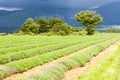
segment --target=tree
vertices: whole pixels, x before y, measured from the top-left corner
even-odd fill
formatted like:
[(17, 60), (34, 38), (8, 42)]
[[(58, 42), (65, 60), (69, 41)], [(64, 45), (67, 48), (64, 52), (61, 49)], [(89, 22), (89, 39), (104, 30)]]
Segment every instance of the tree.
[(21, 31), (25, 33), (29, 33), (27, 34), (32, 33), (38, 34), (41, 33), (46, 33), (51, 32), (62, 35), (67, 35), (71, 33), (72, 31), (72, 26), (69, 25), (65, 23), (59, 18), (54, 18), (52, 17), (47, 20), (45, 17), (40, 17), (42, 18), (37, 18), (35, 22), (32, 18), (27, 19), (23, 24), (20, 30)]
[(81, 24), (82, 24), (86, 27), (87, 35), (91, 35), (94, 34), (94, 27), (103, 21), (103, 19), (100, 14), (97, 14), (96, 11), (88, 10), (84, 11), (82, 11), (80, 12), (75, 15), (75, 19)]
[(38, 23), (40, 27), (39, 28), (39, 33), (42, 33), (50, 31), (48, 30), (50, 29), (48, 19), (47, 21), (45, 17), (40, 17), (42, 18), (38, 18), (36, 21), (37, 25)]
[(49, 20), (49, 27), (51, 28), (56, 24), (62, 24), (63, 22), (60, 18), (56, 18), (50, 17)]
[(59, 23), (55, 24), (52, 28), (52, 32), (53, 32), (60, 35), (69, 35), (70, 34), (72, 30), (71, 26), (65, 23), (63, 24), (57, 24)]
[(38, 33), (39, 29), (39, 25), (37, 23), (36, 24), (32, 18), (28, 18), (22, 25), (21, 29), (20, 30), (25, 33)]

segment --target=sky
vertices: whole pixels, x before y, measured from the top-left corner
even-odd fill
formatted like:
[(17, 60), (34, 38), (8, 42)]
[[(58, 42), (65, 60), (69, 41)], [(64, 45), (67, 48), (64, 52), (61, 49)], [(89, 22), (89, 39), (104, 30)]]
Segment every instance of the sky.
[(0, 0), (0, 10), (9, 10), (10, 11), (15, 10), (19, 9), (18, 10), (26, 8), (37, 7), (44, 7), (48, 6), (55, 7), (71, 7), (86, 8), (95, 8), (108, 3), (115, 1), (120, 1), (120, 0)]

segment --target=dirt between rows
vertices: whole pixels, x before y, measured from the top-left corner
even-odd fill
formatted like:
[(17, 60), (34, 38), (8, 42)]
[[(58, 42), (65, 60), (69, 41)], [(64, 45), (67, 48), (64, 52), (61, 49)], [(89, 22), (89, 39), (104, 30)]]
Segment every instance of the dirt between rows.
[[(94, 45), (92, 45), (78, 51), (66, 56), (59, 58), (48, 63), (46, 63), (42, 65), (40, 65), (29, 70), (22, 73), (15, 74), (11, 76), (4, 79), (2, 80), (15, 80), (17, 78), (28, 76), (29, 74), (33, 74), (36, 73), (42, 69), (49, 66), (61, 61), (62, 60), (67, 59), (67, 58), (72, 56), (76, 54), (84, 51), (96, 45), (98, 44), (96, 44)], [(97, 60), (100, 59), (105, 55), (112, 49), (115, 47), (117, 46), (115, 45), (119, 42), (116, 43), (108, 48), (95, 58), (93, 58), (90, 62), (85, 65), (85, 67), (78, 67), (74, 69), (67, 72), (66, 71), (65, 78), (62, 80), (75, 80), (75, 79), (79, 74), (80, 76), (80, 73), (84, 71), (85, 69), (86, 71), (86, 68), (90, 66), (92, 64)]]
[[(119, 47), (116, 45), (120, 44), (120, 41), (117, 42), (106, 49), (98, 54), (97, 56), (92, 58), (90, 61), (91, 62), (85, 63), (87, 64), (83, 67), (78, 67), (69, 71), (68, 70), (65, 74), (65, 77), (61, 80), (77, 80), (77, 77), (84, 72), (91, 66), (95, 64), (94, 63), (98, 61), (99, 60), (100, 60), (104, 57), (109, 53), (114, 51)], [(119, 78), (119, 80), (120, 80), (120, 79)]]

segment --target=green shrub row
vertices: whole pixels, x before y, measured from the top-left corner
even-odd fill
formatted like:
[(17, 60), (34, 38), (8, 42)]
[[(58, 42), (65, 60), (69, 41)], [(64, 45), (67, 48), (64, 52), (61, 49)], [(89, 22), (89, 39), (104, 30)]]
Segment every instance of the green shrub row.
[[(39, 42), (38, 40), (33, 42), (34, 43), (28, 43), (25, 45), (21, 45), (17, 44), (19, 45), (13, 47), (9, 47), (7, 48), (3, 46), (5, 48), (0, 48), (0, 54), (4, 54), (12, 52), (16, 52), (29, 49), (35, 48), (47, 45), (56, 44), (66, 42), (68, 42), (72, 40), (75, 41), (84, 41), (85, 40), (84, 36), (82, 39), (69, 39), (69, 38), (62, 40), (64, 39), (62, 39), (48, 40), (48, 42), (42, 41), (40, 40)], [(89, 39), (93, 39), (93, 37), (89, 37)], [(53, 37), (53, 39), (54, 39), (54, 38)], [(9, 45), (9, 44), (8, 43), (8, 45)]]
[[(71, 39), (71, 36), (65, 36), (67, 37), (61, 36), (48, 36), (50, 37), (44, 36), (12, 36), (14, 35), (10, 36), (0, 37), (0, 48), (5, 48), (14, 47), (26, 45), (31, 44), (40, 43), (44, 43), (54, 41), (62, 41), (67, 40), (65, 41), (70, 41)], [(72, 38), (72, 40), (83, 38), (82, 36), (80, 37), (76, 37)], [(86, 37), (88, 37), (87, 35)]]
[[(73, 46), (77, 44), (81, 44), (82, 46), (82, 44), (86, 44), (87, 43), (82, 43), (83, 41), (83, 40), (85, 41), (88, 42), (92, 41), (94, 39), (90, 39), (90, 41), (86, 40), (84, 40), (85, 39), (82, 40), (76, 40), (68, 42), (61, 43), (57, 44), (53, 44), (52, 46), (52, 44), (47, 46), (39, 47), (31, 49), (21, 51), (17, 52), (9, 53), (1, 55), (0, 56), (0, 64), (3, 64), (17, 60), (26, 58), (35, 56), (36, 55), (42, 54), (45, 53), (52, 51), (57, 50), (68, 47)], [(101, 38), (104, 40), (112, 38), (110, 37), (104, 37), (106, 38)], [(95, 38), (100, 40), (102, 40), (99, 38)]]
[(8, 53), (1, 55), (0, 56), (0, 64), (2, 64), (7, 63), (12, 61), (26, 58), (31, 57), (35, 55), (37, 55), (48, 52), (60, 49), (71, 46), (73, 45), (82, 43), (83, 41), (76, 40), (74, 41), (66, 42), (62, 43), (54, 44), (44, 46), (31, 49), (20, 51), (18, 52)]
[[(91, 36), (83, 36), (85, 37), (79, 36), (48, 36), (50, 37), (46, 36), (27, 36), (29, 35), (21, 36), (15, 36), (12, 35), (8, 36), (3, 36), (1, 37), (0, 35), (0, 48), (5, 48), (14, 47), (26, 45), (30, 44), (39, 43), (44, 43), (54, 41), (64, 40), (62, 41), (66, 40), (71, 41), (69, 40), (81, 39), (90, 38)], [(91, 37), (97, 38), (95, 37), (99, 37), (102, 36), (100, 37), (105, 36), (114, 36), (115, 35), (116, 37), (116, 34), (100, 34), (98, 35), (94, 35)]]
[(78, 77), (78, 80), (89, 80), (87, 79), (92, 80), (119, 80), (118, 77), (119, 79), (120, 67), (120, 53), (119, 55), (120, 51), (120, 48), (114, 52), (110, 53), (102, 58), (103, 59), (98, 61), (93, 65), (89, 67), (91, 68), (88, 69), (82, 74)]
[(31, 74), (28, 76), (24, 78), (18, 79), (16, 80), (59, 80), (63, 78), (66, 71), (67, 71), (79, 66), (84, 66), (86, 62), (87, 64), (88, 60), (89, 62), (91, 58), (96, 55), (100, 52), (107, 48), (109, 46), (113, 43), (117, 41), (119, 39), (111, 39), (113, 40), (109, 40), (102, 43), (98, 44), (95, 46), (83, 52), (76, 54), (71, 57), (70, 57), (67, 59), (59, 62), (53, 65), (43, 69), (43, 70), (38, 71), (37, 73)]
[[(83, 43), (79, 44), (69, 47), (59, 50), (55, 51), (40, 55), (35, 56), (30, 58), (24, 59), (17, 61), (11, 62), (4, 65), (5, 67), (9, 67), (10, 69), (14, 70), (13, 73), (9, 74), (12, 75), (13, 74), (22, 72), (27, 70), (36, 66), (41, 65), (47, 62), (49, 62), (53, 60), (66, 55), (71, 54), (71, 53), (83, 48), (87, 47), (87, 46), (101, 42), (107, 39), (104, 38), (102, 39), (95, 40), (93, 41), (94, 40), (87, 42), (89, 43)], [(6, 70), (4, 67), (0, 68), (9, 72), (7, 68)], [(2, 73), (1, 71), (0, 73)]]
[[(19, 45), (14, 47), (4, 48), (0, 48), (0, 56), (1, 54), (14, 53), (15, 52), (27, 50), (37, 48), (49, 45), (52, 45), (65, 42), (68, 42), (68, 40), (55, 40), (57, 41), (52, 41), (41, 43), (41, 42), (30, 44), (32, 43), (27, 43), (29, 44), (20, 46)], [(73, 40), (76, 41), (81, 41), (79, 40)]]
[(104, 39), (93, 40), (95, 41), (90, 41), (86, 43), (83, 43), (75, 45), (65, 48), (59, 50), (46, 53), (45, 54), (37, 55), (33, 57), (28, 58), (16, 61), (15, 61), (5, 64), (5, 66), (8, 66), (14, 69), (18, 72), (22, 72), (29, 69), (38, 65), (43, 64), (47, 62), (51, 62), (50, 61), (58, 58), (72, 53), (78, 50), (86, 47), (93, 44), (104, 41), (106, 39), (102, 38)]

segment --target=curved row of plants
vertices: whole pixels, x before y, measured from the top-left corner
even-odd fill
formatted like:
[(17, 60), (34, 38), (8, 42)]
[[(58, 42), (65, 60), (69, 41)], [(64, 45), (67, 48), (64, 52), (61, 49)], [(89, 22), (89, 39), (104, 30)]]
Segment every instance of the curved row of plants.
[[(16, 38), (15, 41), (19, 41), (19, 43), (14, 43), (13, 41), (12, 43), (5, 43), (5, 44), (2, 44), (0, 45), (1, 47), (0, 47), (0, 53), (2, 53), (2, 51), (3, 51), (5, 50), (8, 49), (9, 51), (11, 50), (12, 51), (16, 50), (16, 51), (20, 49), (24, 49), (25, 50), (27, 48), (31, 47), (31, 46), (37, 46), (37, 45), (46, 44), (46, 43), (56, 43), (57, 41), (59, 44), (60, 42), (64, 42), (65, 41), (77, 40), (76, 38), (75, 39), (73, 38), (73, 39), (70, 39), (69, 37), (65, 38), (64, 37), (51, 37), (51, 38), (48, 38), (46, 37), (46, 39), (41, 37), (40, 39), (39, 36), (38, 37), (36, 37), (36, 40), (33, 41), (29, 39), (27, 42), (25, 41), (25, 42), (21, 42), (21, 41), (19, 41), (19, 38)], [(82, 40), (80, 39), (81, 37), (78, 37), (78, 40)], [(24, 37), (23, 40), (24, 40)], [(25, 48), (26, 45), (26, 48)], [(8, 38), (10, 38), (8, 37)], [(11, 49), (9, 50), (9, 49)], [(84, 38), (83, 38), (84, 39)], [(5, 41), (4, 41), (5, 42)], [(31, 41), (32, 41), (32, 42)]]
[(50, 37), (44, 36), (8, 36), (0, 37), (0, 49), (3, 48), (15, 47), (20, 46), (31, 44), (40, 43), (44, 43), (54, 41), (64, 40), (62, 41), (66, 40), (71, 41), (69, 40), (81, 39), (93, 37), (97, 37), (108, 36), (112, 35), (110, 36), (114, 36), (116, 34), (98, 34), (100, 35), (86, 36), (82, 37), (84, 36), (48, 36)]
[(38, 73), (31, 74), (28, 76), (24, 78), (18, 79), (16, 80), (59, 80), (63, 78), (66, 71), (67, 71), (79, 66), (84, 66), (86, 62), (87, 63), (93, 56), (99, 55), (97, 54), (99, 53), (108, 47), (115, 42), (118, 41), (118, 38), (114, 39), (112, 39), (96, 45), (93, 47), (80, 53), (78, 53), (74, 55), (73, 56), (68, 58), (53, 65), (45, 68), (44, 69), (37, 72)]
[[(82, 45), (87, 43), (81, 43), (84, 41), (89, 42), (94, 40), (94, 38), (90, 38), (89, 40), (91, 41), (85, 40), (87, 39), (83, 39), (81, 40), (77, 39), (73, 41), (61, 43), (55, 44), (54, 43), (50, 45), (47, 45), (47, 43), (45, 44), (46, 46), (39, 47), (39, 46), (35, 48), (25, 50), (21, 50), (18, 52), (7, 53), (2, 55), (0, 55), (0, 64), (4, 64), (9, 62), (21, 59), (28, 58), (33, 56), (38, 55), (49, 52), (65, 48), (73, 46), (77, 44), (81, 44)], [(112, 38), (108, 36), (109, 37), (105, 37), (97, 38), (95, 39), (99, 39), (102, 40), (100, 39), (106, 40)]]
[[(19, 46), (20, 45), (13, 47), (5, 48), (1, 48), (0, 51), (0, 55), (3, 54), (11, 53), (23, 51), (28, 50), (34, 49), (45, 46), (58, 44), (63, 43), (70, 42), (67, 40), (57, 40), (55, 41), (44, 42), (32, 43), (34, 44), (28, 43), (27, 45)], [(77, 42), (79, 42), (85, 40), (83, 39), (84, 40), (80, 40), (78, 39), (77, 41), (77, 39), (72, 41)]]
[(119, 49), (114, 52), (110, 53), (101, 60), (98, 61), (87, 70), (82, 74), (78, 77), (78, 80), (119, 80), (118, 77), (119, 79), (120, 67), (120, 53), (119, 55), (120, 51), (120, 46)]
[[(17, 36), (9, 35), (7, 36), (3, 36), (1, 37), (0, 35), (0, 47), (2, 45), (6, 45), (10, 44), (13, 45), (16, 44), (29, 43), (29, 41), (32, 42), (36, 40), (35, 38), (37, 37), (29, 36)], [(14, 44), (12, 44), (12, 43), (13, 43)]]
[[(7, 36), (3, 37), (0, 37), (0, 48), (6, 48), (13, 47), (17, 47), (18, 45), (21, 46), (31, 44), (38, 43), (42, 43), (54, 41), (58, 41), (61, 40), (62, 41), (67, 40), (71, 40), (71, 36), (64, 36), (66, 37), (62, 36), (48, 36), (50, 37), (44, 36)], [(73, 40), (77, 38), (79, 39), (83, 37), (76, 37), (76, 36), (72, 38)]]
[[(60, 57), (70, 54), (78, 50), (86, 47), (90, 45), (105, 41), (107, 38), (101, 38), (103, 39), (98, 39), (93, 41), (93, 40), (86, 43), (79, 44), (69, 47), (59, 50), (51, 52), (45, 54), (39, 55), (25, 59), (24, 59), (17, 61), (11, 62), (4, 65), (5, 66), (1, 68), (0, 73), (1, 75), (2, 73), (1, 78), (1, 79), (9, 76), (13, 74), (22, 72), (30, 69), (36, 66), (41, 65), (45, 63), (49, 62)], [(118, 40), (120, 38), (116, 38), (111, 40), (112, 41), (114, 41), (114, 42)], [(108, 42), (110, 41), (109, 39)]]
[[(21, 50), (18, 52), (7, 53), (5, 54), (0, 55), (0, 64), (3, 64), (13, 61), (26, 58), (36, 56), (34, 55), (39, 55), (45, 53), (58, 50), (60, 49), (61, 51), (61, 49), (76, 45), (77, 44), (82, 44), (83, 40), (86, 41), (84, 39), (82, 40), (76, 40), (68, 42), (61, 43), (55, 44), (56, 43), (48, 45), (47, 44), (44, 46), (39, 47), (39, 46), (35, 48), (25, 50)], [(112, 37), (109, 38), (108, 36), (107, 38), (101, 38), (103, 39), (107, 39), (108, 38), (109, 39)], [(94, 39), (89, 39), (92, 40)], [(99, 37), (98, 39), (100, 39)]]

